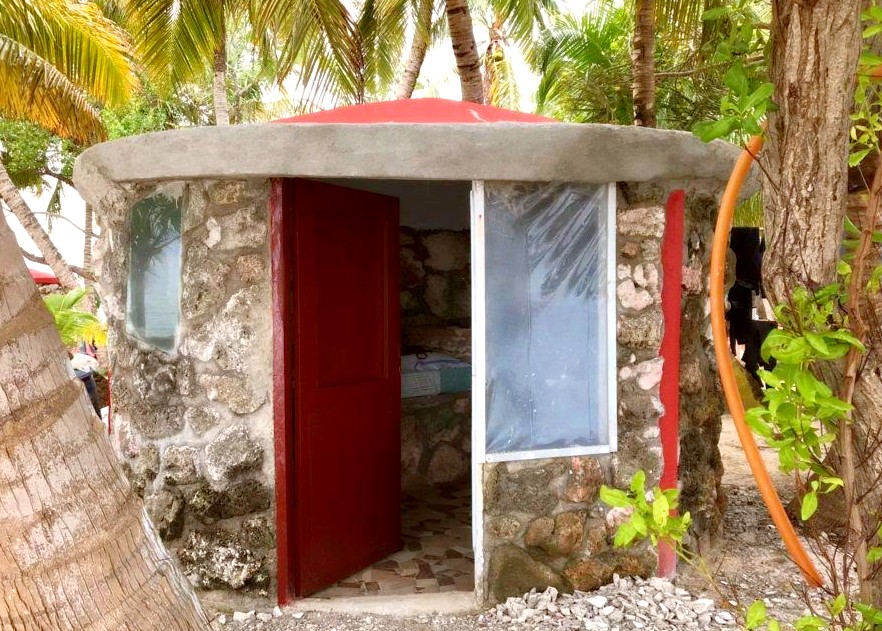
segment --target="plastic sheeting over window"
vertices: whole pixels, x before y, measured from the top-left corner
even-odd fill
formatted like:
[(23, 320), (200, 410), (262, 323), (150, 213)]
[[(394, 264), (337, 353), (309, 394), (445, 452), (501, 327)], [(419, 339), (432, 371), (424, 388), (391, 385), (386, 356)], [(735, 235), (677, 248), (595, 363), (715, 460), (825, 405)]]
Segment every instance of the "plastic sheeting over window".
[(182, 185), (166, 185), (153, 194), (137, 203), (131, 211), (129, 273), (127, 308), (127, 330), (129, 334), (159, 349), (169, 352), (173, 351), (180, 314), (181, 243), (181, 224), (184, 189)]
[(487, 454), (602, 446), (609, 445), (610, 396), (610, 336), (615, 334), (610, 317), (608, 280), (610, 264), (609, 196), (614, 188), (604, 185), (541, 184), (485, 182), (486, 365), (487, 377), (486, 412), (486, 448)]

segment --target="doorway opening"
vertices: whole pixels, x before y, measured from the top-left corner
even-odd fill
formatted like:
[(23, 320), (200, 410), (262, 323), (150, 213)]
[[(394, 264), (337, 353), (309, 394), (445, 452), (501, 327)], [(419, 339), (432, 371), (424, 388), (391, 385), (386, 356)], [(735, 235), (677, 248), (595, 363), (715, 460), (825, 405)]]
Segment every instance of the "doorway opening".
[[(276, 409), (286, 410), (283, 445), (277, 447), (277, 457), (286, 461), (278, 481), (279, 601), (306, 596), (329, 598), (474, 591), (474, 554), (472, 544), (471, 442), (471, 299), (470, 182), (327, 179), (319, 181), (286, 181), (281, 186), (281, 211), (272, 214), (284, 224), (279, 245), (286, 266), (291, 298), (284, 319), (284, 364), (290, 367), (284, 393), (277, 393)], [(394, 208), (398, 208), (395, 230), (371, 228)], [(339, 371), (339, 362), (372, 364), (373, 368)], [(381, 341), (382, 348), (359, 342), (364, 337)], [(341, 398), (349, 399), (349, 407), (336, 405)], [(322, 436), (329, 424), (336, 430)], [(387, 273), (384, 283), (374, 277)], [(389, 388), (376, 386), (385, 379)]]

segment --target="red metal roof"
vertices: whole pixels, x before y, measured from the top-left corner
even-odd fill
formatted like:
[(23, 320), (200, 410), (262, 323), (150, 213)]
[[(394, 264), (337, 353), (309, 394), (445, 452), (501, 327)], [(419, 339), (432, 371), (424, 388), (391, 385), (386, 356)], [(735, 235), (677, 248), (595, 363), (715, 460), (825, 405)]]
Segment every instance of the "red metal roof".
[(46, 271), (33, 267), (29, 264), (26, 264), (27, 268), (36, 284), (40, 285), (55, 284), (60, 284), (60, 282), (56, 276), (50, 271)]
[(287, 123), (332, 123), (355, 124), (395, 123), (483, 123), (504, 122), (541, 123), (558, 122), (553, 119), (537, 115), (467, 102), (433, 98), (425, 98), (378, 102), (344, 107), (278, 120), (274, 122)]

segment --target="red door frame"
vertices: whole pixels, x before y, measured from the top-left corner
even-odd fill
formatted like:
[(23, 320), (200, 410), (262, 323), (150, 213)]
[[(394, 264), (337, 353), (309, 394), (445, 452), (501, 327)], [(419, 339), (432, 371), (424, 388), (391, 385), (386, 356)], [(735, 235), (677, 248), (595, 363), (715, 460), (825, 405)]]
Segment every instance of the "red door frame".
[(286, 421), (293, 416), (293, 391), (289, 386), (293, 380), (293, 364), (288, 343), (286, 325), (292, 313), (292, 296), (286, 291), (292, 271), (289, 266), (289, 241), (285, 236), (290, 227), (286, 225), (283, 194), (283, 179), (272, 179), (269, 203), (272, 295), (273, 345), (273, 398), (276, 518), (277, 574), (277, 592), (279, 605), (284, 605), (291, 601), (293, 581), (290, 570), (290, 536), (289, 532), (291, 497), (293, 490), (293, 464), (288, 461), (293, 449), (293, 426)]

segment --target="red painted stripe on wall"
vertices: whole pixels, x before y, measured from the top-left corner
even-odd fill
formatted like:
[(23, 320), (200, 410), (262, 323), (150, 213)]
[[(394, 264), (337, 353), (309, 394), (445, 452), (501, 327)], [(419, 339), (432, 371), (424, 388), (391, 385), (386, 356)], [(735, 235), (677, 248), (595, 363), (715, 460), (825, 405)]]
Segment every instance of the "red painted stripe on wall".
[[(661, 355), (664, 360), (660, 390), (660, 398), (665, 410), (659, 422), (663, 461), (663, 467), (660, 484), (663, 489), (677, 488), (678, 479), (679, 449), (679, 393), (681, 316), (685, 191), (676, 189), (668, 198), (666, 206), (666, 221), (661, 250), (662, 272), (662, 289), (661, 296), (664, 326), (664, 331), (661, 347)], [(676, 553), (669, 545), (659, 545), (658, 575), (671, 578), (676, 572)]]

